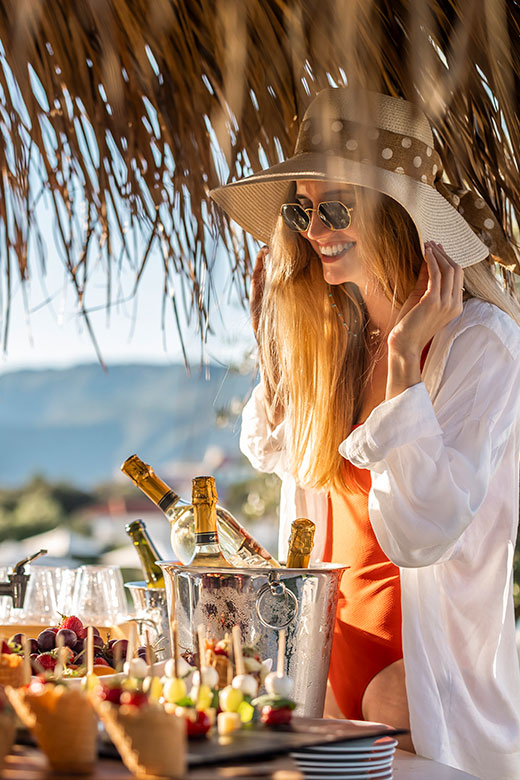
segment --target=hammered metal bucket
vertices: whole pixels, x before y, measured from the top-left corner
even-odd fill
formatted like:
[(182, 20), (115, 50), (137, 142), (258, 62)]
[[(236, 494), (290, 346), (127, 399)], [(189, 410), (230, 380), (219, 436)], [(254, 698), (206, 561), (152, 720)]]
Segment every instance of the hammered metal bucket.
[(272, 659), (274, 669), (276, 665), (279, 629), (286, 628), (285, 672), (294, 679), (294, 698), (297, 703), (296, 713), (301, 716), (322, 717), (339, 587), (345, 566), (326, 563), (316, 565), (310, 569), (220, 568), (205, 569), (163, 561), (158, 562), (165, 575), (166, 592), (169, 612), (175, 611), (177, 621), (180, 651), (194, 651), (197, 646), (197, 629), (200, 624), (205, 625), (208, 638), (222, 639), (236, 625), (240, 626), (243, 643), (254, 646), (262, 659)]
[(172, 657), (166, 593), (165, 588), (148, 588), (145, 581), (125, 582), (125, 587), (130, 591), (135, 610), (135, 618), (139, 640), (142, 645), (146, 645), (146, 631), (157, 655), (158, 661)]

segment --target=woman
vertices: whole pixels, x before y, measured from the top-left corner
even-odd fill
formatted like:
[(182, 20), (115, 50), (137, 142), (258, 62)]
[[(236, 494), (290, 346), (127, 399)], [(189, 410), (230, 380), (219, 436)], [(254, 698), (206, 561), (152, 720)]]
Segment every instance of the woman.
[(330, 672), (332, 690), (344, 717), (378, 720), (412, 729), (408, 749), (491, 780), (520, 777), (520, 675), (515, 647), (512, 589), (512, 560), (518, 513), (520, 318), (518, 306), (496, 281), (488, 252), (513, 266), (513, 255), (484, 201), (471, 193), (455, 193), (441, 177), (442, 167), (426, 117), (408, 102), (378, 94), (331, 88), (317, 96), (303, 118), (294, 157), (267, 170), (212, 192), (214, 199), (241, 225), (269, 245), (269, 253), (260, 253), (253, 277), (252, 313), (258, 341), (262, 379), (244, 410), (241, 446), (257, 469), (276, 472), (282, 477), (281, 558), (293, 517), (308, 516), (318, 524), (315, 558), (350, 564), (342, 582)]

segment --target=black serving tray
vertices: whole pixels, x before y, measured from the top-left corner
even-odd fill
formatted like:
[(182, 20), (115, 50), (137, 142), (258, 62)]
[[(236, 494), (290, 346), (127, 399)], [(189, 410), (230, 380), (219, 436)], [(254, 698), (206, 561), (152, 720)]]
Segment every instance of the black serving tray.
[(187, 760), (190, 767), (232, 762), (238, 760), (262, 758), (289, 753), (300, 748), (372, 737), (392, 736), (408, 732), (384, 725), (358, 721), (307, 718), (294, 716), (290, 726), (271, 728), (260, 725), (243, 729), (225, 737), (220, 737), (216, 734), (208, 738), (194, 739), (189, 740)]
[[(293, 716), (291, 726), (279, 726), (271, 728), (260, 725), (244, 728), (228, 736), (220, 737), (216, 732), (209, 737), (188, 740), (187, 763), (192, 768), (246, 760), (263, 759), (274, 756), (286, 754), (302, 748), (373, 737), (391, 737), (408, 732), (384, 725), (359, 721), (303, 718)], [(99, 746), (99, 757), (120, 760), (119, 754), (103, 728)], [(38, 745), (27, 728), (18, 728), (16, 742), (23, 745)]]

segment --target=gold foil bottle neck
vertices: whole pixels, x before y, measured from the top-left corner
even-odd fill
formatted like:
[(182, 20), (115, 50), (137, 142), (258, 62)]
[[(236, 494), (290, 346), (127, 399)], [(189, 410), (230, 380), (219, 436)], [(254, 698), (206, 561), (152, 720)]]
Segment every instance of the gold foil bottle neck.
[(309, 563), (310, 555), (314, 543), (315, 523), (306, 518), (298, 518), (292, 523), (288, 549), (287, 568), (307, 568)]
[(129, 476), (134, 482), (139, 483), (141, 480), (154, 474), (153, 470), (149, 465), (145, 463), (135, 454), (126, 459), (120, 469)]
[(216, 503), (218, 498), (215, 483), (214, 477), (210, 476), (197, 476), (192, 481), (192, 504), (203, 503)]

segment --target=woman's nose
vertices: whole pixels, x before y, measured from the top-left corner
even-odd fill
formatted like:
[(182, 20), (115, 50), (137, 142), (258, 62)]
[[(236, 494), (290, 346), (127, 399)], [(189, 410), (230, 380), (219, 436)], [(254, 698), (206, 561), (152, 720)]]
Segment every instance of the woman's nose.
[(323, 223), (318, 214), (318, 209), (313, 209), (310, 213), (310, 221), (309, 226), (306, 232), (307, 237), (312, 240), (315, 240), (324, 234), (324, 233), (329, 232), (329, 228)]

